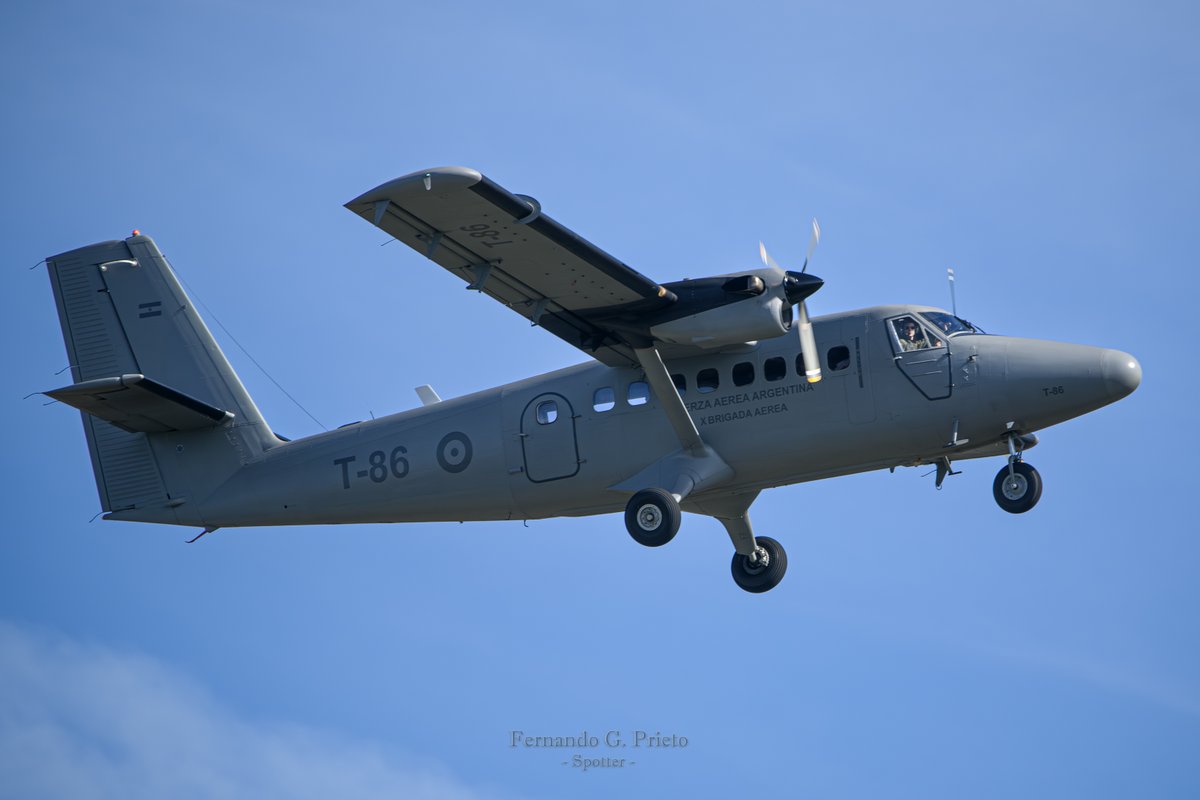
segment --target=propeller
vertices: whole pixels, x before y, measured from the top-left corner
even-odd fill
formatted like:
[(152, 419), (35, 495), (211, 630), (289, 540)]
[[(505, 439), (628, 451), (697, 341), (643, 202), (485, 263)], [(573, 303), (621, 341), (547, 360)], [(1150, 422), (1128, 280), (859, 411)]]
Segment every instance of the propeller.
[(812, 233), (804, 262), (800, 271), (784, 271), (767, 252), (764, 244), (760, 240), (760, 255), (765, 265), (784, 273), (783, 290), (788, 304), (799, 306), (797, 328), (806, 372), (805, 377), (809, 383), (819, 382), (822, 376), (813, 330), (806, 308), (806, 298), (823, 286), (822, 279), (805, 273), (820, 237), (820, 229), (816, 219), (812, 220)]

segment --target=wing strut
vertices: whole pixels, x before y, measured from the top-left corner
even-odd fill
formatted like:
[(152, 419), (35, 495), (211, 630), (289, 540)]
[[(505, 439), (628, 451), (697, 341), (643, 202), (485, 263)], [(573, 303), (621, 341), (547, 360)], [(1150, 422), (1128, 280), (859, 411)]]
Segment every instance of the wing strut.
[(657, 348), (634, 348), (634, 354), (646, 375), (646, 381), (653, 390), (680, 444), (680, 449), (646, 467), (636, 474), (608, 488), (621, 492), (640, 492), (647, 487), (659, 487), (670, 493), (677, 503), (693, 493), (718, 486), (733, 478), (733, 470), (717, 452), (705, 444), (676, 388)]
[(678, 392), (656, 348), (636, 348), (634, 352), (655, 395), (659, 400), (678, 439), (684, 449), (694, 456), (699, 457), (705, 454), (705, 445)]
[(634, 348), (634, 353), (643, 368), (646, 378), (666, 415), (681, 445), (681, 449), (648, 466), (637, 474), (611, 487), (616, 490), (637, 492), (649, 486), (657, 486), (669, 492), (677, 503), (695, 492), (725, 483), (733, 477), (734, 472), (718, 453), (705, 443), (673, 383), (657, 348)]

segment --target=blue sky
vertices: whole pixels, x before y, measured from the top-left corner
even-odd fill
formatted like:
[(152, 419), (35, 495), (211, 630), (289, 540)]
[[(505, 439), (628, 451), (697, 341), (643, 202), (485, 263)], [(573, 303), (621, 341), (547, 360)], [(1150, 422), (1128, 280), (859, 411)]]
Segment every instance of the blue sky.
[[(3, 377), (7, 470), (0, 554), (0, 797), (586, 797), (774, 793), (818, 797), (1195, 797), (1200, 740), (1200, 549), (1193, 520), (1196, 375), (1191, 354), (1200, 79), (1197, 11), (1186, 3), (644, 4), (144, 3), (48, 3), (9, 11), (0, 39), (5, 179), (0, 205), (12, 279), (0, 323), (13, 355)], [(65, 353), (41, 258), (138, 228), (154, 237), (188, 286), (272, 427), (294, 438), (320, 430), (213, 323), (213, 315), (325, 427), (414, 407), (419, 383), (450, 397), (578, 362), (577, 351), (487, 301), (340, 207), (349, 198), (402, 173), (442, 164), (472, 165), (642, 272), (664, 281), (755, 266), (760, 238), (784, 264), (802, 259), (809, 217), (822, 221), (813, 314), (890, 302), (948, 304), (945, 268), (957, 269), (959, 311), (991, 331), (1123, 348), (1142, 360), (1144, 386), (1121, 403), (1047, 431), (1031, 456), (1047, 485), (1037, 510), (1014, 518), (995, 508), (989, 486), (1000, 461), (971, 462), (938, 493), (921, 469), (871, 474), (769, 491), (754, 505), (755, 528), (788, 546), (789, 576), (768, 596), (745, 596), (728, 579), (729, 540), (714, 521), (689, 515), (672, 545), (652, 552), (632, 544), (617, 516), (522, 523), (223, 530), (187, 547), (188, 530), (89, 520), (100, 510), (77, 414), (28, 394), (64, 384)], [(643, 730), (688, 736), (688, 748), (645, 752), (635, 767), (585, 773), (560, 765), (564, 752), (508, 748), (512, 729), (539, 736)], [(452, 568), (430, 559), (432, 550), (453, 552)]]

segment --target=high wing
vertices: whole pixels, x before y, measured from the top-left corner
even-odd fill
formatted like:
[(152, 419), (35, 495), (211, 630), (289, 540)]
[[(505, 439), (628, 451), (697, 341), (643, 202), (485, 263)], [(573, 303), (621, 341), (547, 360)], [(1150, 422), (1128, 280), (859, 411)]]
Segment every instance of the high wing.
[(539, 203), (532, 198), (511, 193), (476, 171), (461, 167), (444, 167), (407, 175), (378, 186), (346, 204), (347, 208), (459, 277), (465, 282), (604, 363), (614, 366), (637, 365), (634, 349), (650, 343), (616, 320), (653, 314), (677, 302), (676, 295), (543, 214)]

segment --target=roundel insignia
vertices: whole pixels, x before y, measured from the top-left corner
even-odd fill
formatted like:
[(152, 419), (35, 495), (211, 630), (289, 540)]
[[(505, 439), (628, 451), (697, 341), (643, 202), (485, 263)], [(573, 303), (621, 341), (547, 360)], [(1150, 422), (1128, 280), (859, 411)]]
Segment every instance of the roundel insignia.
[(470, 464), (473, 453), (472, 442), (463, 432), (451, 432), (442, 438), (437, 448), (437, 459), (440, 466), (449, 473), (458, 473), (464, 471)]

